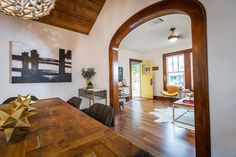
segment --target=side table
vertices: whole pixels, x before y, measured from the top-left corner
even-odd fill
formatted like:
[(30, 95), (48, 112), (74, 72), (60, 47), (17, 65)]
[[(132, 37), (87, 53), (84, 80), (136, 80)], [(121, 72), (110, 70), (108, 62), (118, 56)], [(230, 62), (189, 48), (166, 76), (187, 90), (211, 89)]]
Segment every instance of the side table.
[(81, 97), (89, 99), (89, 108), (91, 105), (91, 100), (94, 105), (95, 101), (95, 100), (99, 100), (104, 99), (105, 101), (106, 106), (107, 104), (107, 91), (103, 89), (90, 89), (83, 88), (79, 89), (79, 97)]

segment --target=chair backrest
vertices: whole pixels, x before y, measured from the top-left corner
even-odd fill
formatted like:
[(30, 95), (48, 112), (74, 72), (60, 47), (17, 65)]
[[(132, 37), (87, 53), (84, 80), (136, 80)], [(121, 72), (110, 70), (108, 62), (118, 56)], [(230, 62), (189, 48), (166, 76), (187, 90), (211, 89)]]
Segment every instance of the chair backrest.
[(80, 109), (80, 104), (81, 106), (82, 99), (78, 97), (73, 97), (66, 102), (77, 108), (78, 109)]
[(168, 85), (166, 86), (168, 93), (172, 94), (173, 93), (179, 92), (181, 88), (180, 86), (172, 85)]
[[(1, 104), (8, 104), (15, 100), (17, 97), (11, 97), (7, 99)], [(38, 98), (32, 95), (31, 98), (31, 100), (36, 101), (38, 100)]]
[(112, 126), (112, 124), (114, 113), (114, 109), (111, 107), (103, 104), (97, 103), (94, 104), (86, 110), (86, 113), (93, 118), (97, 120), (107, 126), (110, 127)]
[(7, 99), (1, 104), (8, 104), (16, 99), (18, 97), (11, 97)]
[(40, 100), (38, 98), (32, 95), (31, 98), (32, 101), (35, 101)]

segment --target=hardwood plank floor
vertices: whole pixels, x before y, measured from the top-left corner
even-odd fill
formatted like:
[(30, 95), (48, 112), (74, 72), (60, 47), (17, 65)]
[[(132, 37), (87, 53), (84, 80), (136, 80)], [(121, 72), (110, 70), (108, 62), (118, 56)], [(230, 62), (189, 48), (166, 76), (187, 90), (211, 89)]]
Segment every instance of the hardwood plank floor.
[(133, 100), (128, 104), (124, 106), (126, 107), (122, 111), (120, 115), (116, 117), (115, 122), (116, 125), (113, 129), (121, 135), (132, 142), (150, 153), (155, 156), (166, 157), (195, 157), (195, 135), (194, 131), (182, 128), (176, 127), (171, 123), (161, 123), (153, 122), (158, 118), (148, 113), (155, 108), (162, 108), (171, 106), (171, 102), (166, 101), (154, 100)]

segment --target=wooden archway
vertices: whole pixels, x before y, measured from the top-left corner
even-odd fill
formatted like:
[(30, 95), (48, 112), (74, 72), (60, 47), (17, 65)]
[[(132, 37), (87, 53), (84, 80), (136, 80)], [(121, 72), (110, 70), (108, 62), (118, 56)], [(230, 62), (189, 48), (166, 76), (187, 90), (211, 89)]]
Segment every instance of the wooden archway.
[(210, 132), (209, 107), (208, 77), (207, 52), (206, 18), (205, 10), (202, 4), (197, 0), (163, 0), (147, 7), (137, 13), (130, 18), (117, 30), (112, 39), (110, 44), (109, 51), (109, 66), (110, 88), (110, 99), (111, 105), (115, 110), (118, 114), (120, 112), (120, 108), (118, 100), (118, 54), (117, 50), (123, 38), (130, 32), (142, 24), (152, 19), (162, 16), (172, 14), (180, 13), (184, 14), (189, 15), (191, 19), (192, 31), (193, 68), (194, 72), (194, 81), (195, 103), (195, 117), (196, 157), (211, 157)]

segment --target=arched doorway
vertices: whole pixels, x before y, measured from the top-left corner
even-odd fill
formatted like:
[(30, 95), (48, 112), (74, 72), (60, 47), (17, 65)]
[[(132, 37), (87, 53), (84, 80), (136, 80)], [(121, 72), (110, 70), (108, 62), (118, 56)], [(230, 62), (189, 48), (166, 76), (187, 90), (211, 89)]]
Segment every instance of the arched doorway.
[(117, 50), (123, 38), (130, 32), (142, 24), (154, 18), (166, 15), (178, 13), (186, 14), (190, 16), (192, 25), (192, 34), (193, 56), (194, 83), (195, 91), (195, 121), (196, 149), (196, 153), (197, 157), (211, 157), (210, 146), (210, 132), (209, 109), (209, 103), (208, 80), (207, 53), (206, 23), (206, 17), (205, 10), (203, 6), (199, 1), (195, 0), (163, 0), (145, 8), (134, 15), (130, 18), (117, 30), (112, 39), (110, 44), (109, 51), (109, 65), (110, 87), (110, 99), (111, 105), (116, 111), (118, 114), (120, 111), (120, 107), (118, 101), (118, 54)]

